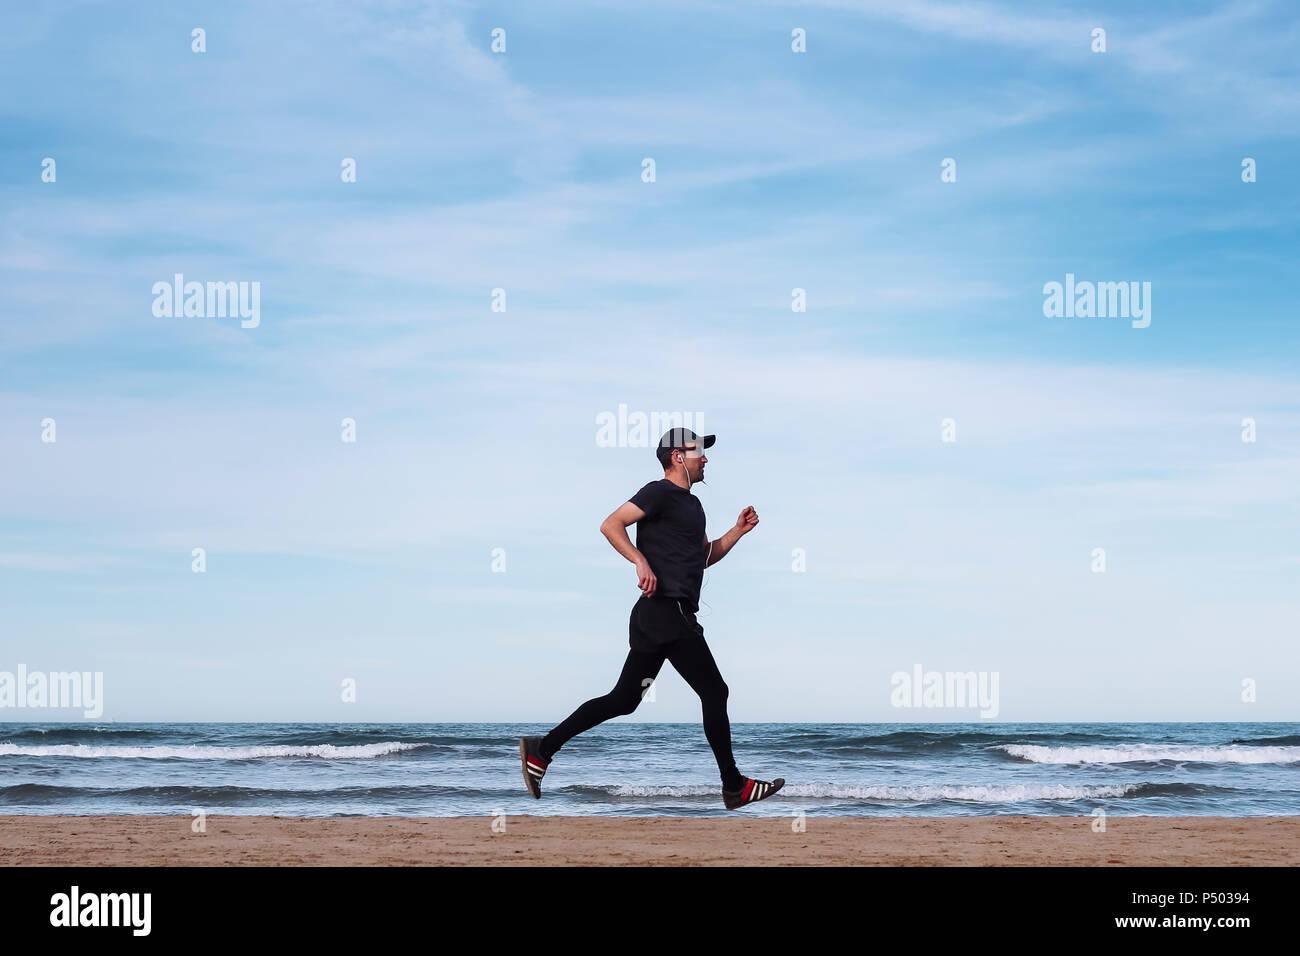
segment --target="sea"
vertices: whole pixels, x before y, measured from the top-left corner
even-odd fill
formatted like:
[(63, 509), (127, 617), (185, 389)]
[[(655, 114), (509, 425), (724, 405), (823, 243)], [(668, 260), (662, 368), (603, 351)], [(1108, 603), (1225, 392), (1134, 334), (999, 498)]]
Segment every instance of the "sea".
[(785, 778), (780, 794), (735, 812), (723, 808), (718, 770), (700, 724), (615, 720), (573, 738), (555, 756), (542, 783), (542, 798), (534, 799), (525, 791), (518, 749), (519, 736), (544, 734), (549, 726), (499, 723), (0, 723), (0, 814), (222, 814), (296, 816), (494, 816), (504, 814), (621, 816), (810, 815), (887, 816), (1085, 815), (1205, 815), (1238, 817), (1300, 814), (1300, 724), (1296, 723), (732, 723), (733, 746), (740, 772), (762, 779)]

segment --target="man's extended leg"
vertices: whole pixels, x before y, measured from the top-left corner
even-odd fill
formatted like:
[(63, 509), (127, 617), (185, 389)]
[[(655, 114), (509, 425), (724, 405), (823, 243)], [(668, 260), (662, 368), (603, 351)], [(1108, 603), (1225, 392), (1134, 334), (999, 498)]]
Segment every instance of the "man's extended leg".
[(613, 690), (605, 695), (586, 701), (541, 740), (540, 749), (542, 757), (548, 761), (571, 738), (616, 716), (634, 713), (648, 686), (659, 673), (665, 658), (663, 652), (649, 652), (630, 648), (620, 676)]
[(704, 730), (717, 762), (724, 789), (735, 790), (741, 787), (745, 779), (738, 771), (732, 753), (730, 728), (726, 704), (729, 690), (704, 639), (702, 635), (685, 637), (667, 646), (668, 660), (701, 699)]

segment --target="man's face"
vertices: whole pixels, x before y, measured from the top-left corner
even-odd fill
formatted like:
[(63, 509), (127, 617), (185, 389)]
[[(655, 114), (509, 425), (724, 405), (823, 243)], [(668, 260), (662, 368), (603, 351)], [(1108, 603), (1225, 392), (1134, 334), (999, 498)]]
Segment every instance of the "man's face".
[(702, 447), (698, 443), (688, 442), (682, 452), (684, 465), (692, 483), (700, 481), (703, 477), (704, 467), (708, 460)]

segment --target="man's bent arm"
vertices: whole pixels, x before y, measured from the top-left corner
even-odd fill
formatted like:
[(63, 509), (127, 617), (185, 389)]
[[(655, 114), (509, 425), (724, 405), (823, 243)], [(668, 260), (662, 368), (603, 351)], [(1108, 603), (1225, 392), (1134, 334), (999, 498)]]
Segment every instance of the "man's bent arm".
[(715, 564), (723, 558), (744, 534), (738, 528), (734, 527), (718, 539), (710, 543), (706, 536), (703, 547), (708, 557), (706, 567)]
[(629, 525), (637, 522), (644, 516), (644, 512), (630, 502), (626, 502), (607, 517), (601, 525), (600, 530), (615, 549), (628, 560), (635, 564), (646, 559), (632, 543), (626, 529)]
[(706, 554), (706, 567), (718, 562), (725, 556), (742, 536), (752, 530), (758, 523), (757, 513), (752, 506), (747, 506), (740, 514), (735, 525), (719, 539), (710, 543), (706, 535), (703, 540), (702, 549)]
[(624, 503), (602, 522), (601, 531), (618, 552), (634, 564), (637, 573), (638, 585), (646, 597), (653, 596), (657, 589), (657, 579), (644, 555), (633, 545), (626, 531), (627, 526), (636, 522), (645, 516), (644, 511), (629, 501)]

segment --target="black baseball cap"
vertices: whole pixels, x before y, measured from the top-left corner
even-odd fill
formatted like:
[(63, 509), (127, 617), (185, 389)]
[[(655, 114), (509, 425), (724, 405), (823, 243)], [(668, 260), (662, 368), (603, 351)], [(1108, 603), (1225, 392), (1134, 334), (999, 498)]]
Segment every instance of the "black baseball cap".
[(716, 435), (699, 436), (689, 429), (681, 428), (675, 428), (665, 433), (661, 438), (656, 449), (656, 456), (662, 466), (667, 467), (670, 454), (672, 449), (683, 449), (690, 445), (706, 448), (712, 447), (716, 440)]

